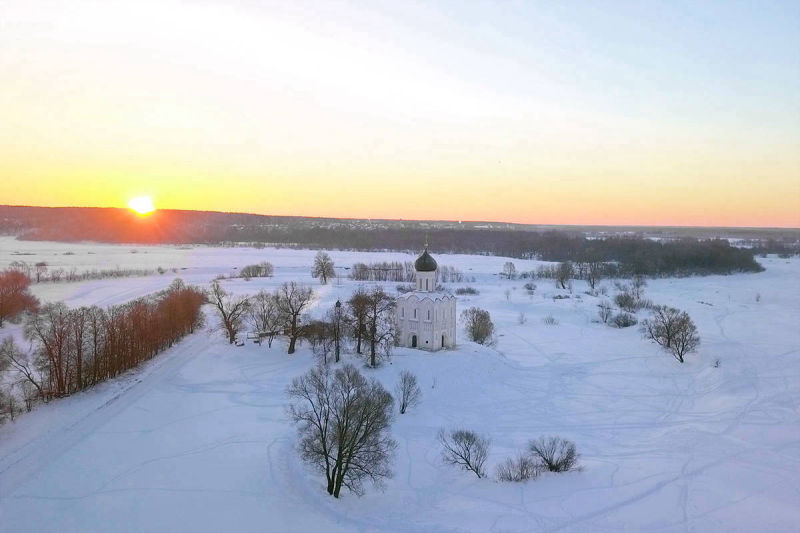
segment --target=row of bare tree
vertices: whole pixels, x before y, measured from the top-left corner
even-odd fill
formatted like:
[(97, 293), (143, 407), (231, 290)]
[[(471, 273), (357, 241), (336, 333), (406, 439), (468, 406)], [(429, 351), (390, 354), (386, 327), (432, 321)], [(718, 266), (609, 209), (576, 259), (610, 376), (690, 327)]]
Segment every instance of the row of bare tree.
[[(415, 270), (414, 263), (409, 261), (405, 262), (396, 262), (355, 263), (352, 268), (349, 277), (354, 280), (359, 281), (383, 281), (409, 283), (414, 281), (415, 277)], [(456, 282), (474, 281), (474, 278), (467, 279), (463, 271), (455, 267), (447, 265), (439, 265), (437, 273), (438, 281), (443, 283)]]
[(32, 386), (38, 399), (46, 400), (71, 394), (124, 372), (168, 348), (203, 323), (201, 308), (206, 299), (203, 291), (176, 279), (165, 291), (106, 309), (95, 306), (69, 309), (64, 303), (49, 303), (27, 316), (24, 332), (32, 347), (26, 353), (11, 342), (3, 342), (2, 355), (5, 364), (17, 372), (20, 381)]
[(248, 326), (259, 340), (266, 340), (270, 347), (276, 335), (285, 335), (288, 340), (287, 354), (294, 354), (299, 340), (306, 340), (314, 351), (326, 364), (330, 356), (338, 363), (342, 350), (351, 345), (356, 353), (361, 354), (367, 351), (371, 366), (376, 366), (381, 355), (388, 353), (394, 343), (396, 331), (393, 317), (396, 304), (394, 297), (384, 291), (382, 287), (358, 288), (345, 303), (337, 302), (322, 318), (310, 319), (307, 313), (316, 297), (313, 289), (293, 281), (284, 283), (273, 292), (262, 291), (253, 295), (236, 296), (224, 289), (219, 280), (214, 280), (207, 295), (217, 312), (221, 327), (231, 345), (237, 342), (243, 332)]
[(78, 270), (76, 266), (71, 268), (54, 267), (43, 261), (31, 264), (24, 261), (14, 261), (9, 266), (9, 270), (15, 270), (25, 275), (30, 281), (38, 283), (51, 282), (76, 282), (89, 280), (153, 275), (157, 272), (162, 274), (167, 271), (160, 266), (156, 270), (146, 269), (122, 268)]

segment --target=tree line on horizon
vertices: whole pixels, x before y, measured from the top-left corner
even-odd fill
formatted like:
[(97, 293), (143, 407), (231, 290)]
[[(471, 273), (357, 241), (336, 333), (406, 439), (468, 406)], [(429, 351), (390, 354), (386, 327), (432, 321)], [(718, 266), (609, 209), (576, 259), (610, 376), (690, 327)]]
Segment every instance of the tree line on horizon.
[(636, 235), (626, 235), (591, 237), (580, 231), (560, 230), (536, 231), (517, 228), (480, 228), (473, 224), (457, 227), (432, 223), (321, 219), (206, 212), (160, 210), (143, 219), (126, 210), (77, 208), (21, 208), (0, 206), (0, 234), (11, 234), (30, 240), (122, 242), (159, 244), (196, 243), (208, 244), (245, 243), (283, 247), (355, 250), (362, 251), (415, 251), (421, 249), (422, 235), (427, 233), (433, 250), (442, 253), (483, 254), (559, 262), (603, 262), (614, 266), (613, 276), (628, 277), (637, 274), (648, 276), (679, 276), (757, 272), (762, 270), (754, 255), (768, 253), (795, 254), (800, 252), (800, 239), (788, 229), (778, 238), (755, 241), (747, 248), (732, 246), (726, 239), (700, 239), (689, 237), (672, 240), (655, 240)]

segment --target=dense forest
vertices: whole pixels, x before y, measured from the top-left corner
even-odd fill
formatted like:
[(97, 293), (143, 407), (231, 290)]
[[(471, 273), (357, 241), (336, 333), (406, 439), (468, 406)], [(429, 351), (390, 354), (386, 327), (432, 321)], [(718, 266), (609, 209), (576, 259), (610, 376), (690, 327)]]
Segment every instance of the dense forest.
[(360, 250), (419, 250), (426, 234), (433, 249), (441, 253), (489, 254), (519, 258), (535, 258), (547, 261), (600, 262), (612, 264), (619, 275), (637, 274), (660, 276), (754, 272), (762, 270), (753, 255), (767, 253), (795, 254), (800, 250), (800, 231), (788, 229), (725, 229), (725, 237), (738, 239), (743, 246), (732, 246), (727, 239), (712, 238), (721, 231), (704, 228), (554, 228), (500, 223), (442, 221), (438, 222), (310, 218), (212, 212), (159, 210), (144, 218), (126, 209), (98, 208), (53, 208), (0, 206), (0, 233), (31, 240), (115, 242), (120, 243), (254, 243), (275, 246)]

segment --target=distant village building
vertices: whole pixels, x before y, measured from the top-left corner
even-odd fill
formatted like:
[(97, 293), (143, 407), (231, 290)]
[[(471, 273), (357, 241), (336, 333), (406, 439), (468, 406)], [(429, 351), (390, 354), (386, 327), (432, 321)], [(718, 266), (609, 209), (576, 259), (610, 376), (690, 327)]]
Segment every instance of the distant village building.
[(456, 330), (456, 299), (453, 295), (437, 289), (437, 263), (429, 253), (427, 243), (425, 249), (415, 263), (415, 290), (398, 296), (396, 311), (396, 322), (398, 334), (398, 342), (400, 346), (434, 351), (455, 346)]

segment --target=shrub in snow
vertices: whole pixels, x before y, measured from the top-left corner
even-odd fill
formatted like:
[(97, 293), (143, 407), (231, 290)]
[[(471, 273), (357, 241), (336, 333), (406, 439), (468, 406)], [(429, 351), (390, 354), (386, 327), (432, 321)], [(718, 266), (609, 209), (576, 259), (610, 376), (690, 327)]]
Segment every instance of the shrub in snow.
[(259, 340), (266, 338), (270, 348), (274, 338), (280, 331), (284, 324), (284, 320), (279, 311), (278, 304), (278, 297), (277, 293), (272, 293), (262, 290), (250, 298), (246, 314), (247, 321), (258, 336)]
[(548, 315), (542, 319), (542, 322), (546, 325), (558, 325), (559, 323), (557, 319), (551, 315)]
[(537, 460), (540, 467), (552, 472), (564, 472), (578, 469), (578, 463), (579, 455), (573, 442), (559, 437), (541, 437), (538, 439), (532, 440), (529, 444), (529, 450), (532, 456)]
[(410, 292), (412, 292), (416, 289), (413, 285), (409, 284), (400, 284), (402, 285), (397, 285), (396, 289), (398, 293), (402, 294)]
[(472, 287), (460, 287), (455, 290), (456, 295), (475, 295), (479, 294), (479, 291)]
[(273, 275), (274, 269), (273, 265), (268, 262), (262, 262), (258, 264), (248, 265), (242, 268), (239, 272), (239, 276), (247, 280), (256, 277), (270, 277)]
[(421, 390), (418, 384), (416, 376), (412, 373), (408, 371), (402, 371), (400, 375), (400, 380), (396, 386), (395, 391), (397, 397), (399, 401), (400, 414), (404, 414), (408, 408), (417, 404), (421, 397)]
[(685, 318), (681, 323), (673, 340), (670, 350), (674, 357), (683, 364), (685, 355), (696, 350), (700, 343), (700, 339), (697, 333), (697, 328), (688, 316), (684, 312)]
[(494, 326), (488, 311), (476, 307), (472, 307), (462, 312), (461, 317), (466, 333), (471, 340), (480, 344), (489, 344), (493, 341)]
[(502, 272), (501, 271), (500, 276), (504, 277), (510, 280), (512, 279), (516, 279), (517, 275), (517, 271), (515, 266), (513, 262), (506, 262), (504, 264)]
[(535, 283), (529, 282), (525, 283), (524, 287), (529, 295), (534, 295), (535, 291), (537, 287)]
[(518, 316), (518, 323), (519, 325), (523, 325), (527, 323), (527, 318), (524, 312), (520, 312)]
[(347, 364), (332, 372), (327, 366), (321, 365), (294, 379), (286, 392), (293, 402), (289, 407), (289, 415), (297, 426), (300, 439), (299, 451), (302, 459), (325, 473), (328, 493), (338, 499), (342, 486), (359, 495), (363, 494), (363, 481), (368, 480), (379, 486), (385, 478), (391, 477), (390, 460), (397, 445), (389, 433), (392, 416), (393, 398), (376, 379), (367, 380), (354, 366)]
[(671, 352), (680, 363), (684, 362), (684, 355), (696, 349), (699, 344), (696, 327), (687, 313), (671, 307), (663, 306), (658, 306), (653, 309), (651, 317), (643, 321), (642, 328), (644, 336)]
[(622, 312), (614, 316), (612, 320), (613, 325), (618, 328), (623, 328), (630, 327), (635, 325), (639, 322), (634, 315), (628, 313)]
[(531, 455), (523, 453), (514, 458), (508, 458), (496, 468), (496, 480), (503, 482), (521, 482), (536, 478), (541, 471), (541, 467)]
[(462, 429), (445, 432), (443, 429), (439, 431), (438, 438), (442, 446), (442, 458), (445, 463), (459, 466), (474, 473), (479, 478), (483, 478), (485, 474), (485, 465), (490, 444), (490, 439), (479, 435), (474, 431)]
[(638, 305), (636, 300), (630, 293), (626, 292), (621, 292), (615, 296), (614, 300), (617, 306), (621, 309), (629, 313), (635, 313), (638, 309)]
[(558, 265), (555, 274), (555, 279), (556, 287), (560, 287), (562, 289), (567, 289), (570, 281), (574, 274), (574, 269), (572, 264), (569, 260)]

